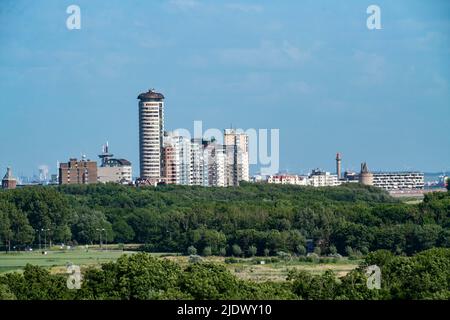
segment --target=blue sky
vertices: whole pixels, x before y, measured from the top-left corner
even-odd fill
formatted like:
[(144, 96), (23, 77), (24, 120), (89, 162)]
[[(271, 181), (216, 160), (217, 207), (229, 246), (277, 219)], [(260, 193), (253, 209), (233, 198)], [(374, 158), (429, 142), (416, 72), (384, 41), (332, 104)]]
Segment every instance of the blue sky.
[[(224, 128), (230, 125), (241, 128), (280, 128), (280, 169), (302, 173), (316, 167), (333, 171), (335, 152), (342, 152), (344, 169), (358, 170), (360, 162), (367, 161), (371, 170), (412, 170), (435, 171), (450, 170), (450, 2), (446, 1), (211, 1), (189, 0), (160, 1), (70, 0), (38, 1), (2, 0), (0, 9), (0, 170), (11, 164), (16, 175), (36, 173), (39, 165), (48, 164), (55, 173), (56, 162), (85, 154), (94, 160), (107, 139), (115, 156), (129, 158), (138, 174), (137, 94), (153, 87), (166, 95), (166, 129), (193, 128), (193, 120), (202, 120), (205, 128)], [(381, 9), (382, 30), (368, 30), (366, 7), (376, 3)], [(81, 7), (81, 30), (68, 30), (66, 7), (74, 3)]]

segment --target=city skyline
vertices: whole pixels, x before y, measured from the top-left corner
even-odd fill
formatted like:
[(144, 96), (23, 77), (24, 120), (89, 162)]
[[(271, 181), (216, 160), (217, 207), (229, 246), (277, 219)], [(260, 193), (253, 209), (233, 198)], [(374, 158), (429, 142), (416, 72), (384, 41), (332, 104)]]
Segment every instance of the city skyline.
[[(382, 13), (382, 30), (368, 30), (365, 24), (367, 3), (350, 2), (339, 6), (309, 2), (282, 4), (263, 2), (236, 3), (193, 1), (167, 1), (150, 4), (139, 1), (121, 2), (101, 2), (77, 1), (82, 13), (81, 29), (68, 31), (65, 25), (66, 8), (70, 3), (51, 1), (39, 4), (19, 1), (6, 1), (0, 15), (2, 21), (0, 63), (0, 83), (2, 123), (0, 131), (0, 172), (11, 166), (15, 176), (35, 174), (39, 165), (48, 165), (51, 173), (56, 173), (56, 162), (84, 154), (96, 161), (101, 144), (109, 140), (116, 152), (132, 162), (135, 175), (139, 175), (139, 156), (136, 95), (153, 87), (165, 95), (165, 119), (167, 130), (182, 128), (192, 129), (194, 120), (202, 120), (205, 128), (228, 128), (231, 122), (236, 128), (280, 128), (280, 172), (306, 173), (317, 167), (334, 173), (336, 152), (342, 154), (342, 170), (358, 170), (361, 162), (366, 160), (372, 171), (392, 171), (415, 170), (430, 172), (450, 171), (450, 136), (445, 121), (450, 115), (450, 71), (448, 57), (450, 50), (448, 16), (449, 3), (437, 2), (432, 5), (420, 2), (394, 3), (377, 1)], [(251, 166), (251, 175), (259, 171), (258, 166)], [(148, 12), (158, 13), (148, 19)]]

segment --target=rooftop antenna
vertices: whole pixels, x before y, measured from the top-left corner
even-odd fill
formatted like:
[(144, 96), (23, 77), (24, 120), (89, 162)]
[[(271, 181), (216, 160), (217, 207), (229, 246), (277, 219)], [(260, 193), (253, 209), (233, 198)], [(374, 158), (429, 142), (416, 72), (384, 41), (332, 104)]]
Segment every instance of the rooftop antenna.
[(109, 145), (108, 140), (105, 145), (102, 146), (102, 154), (99, 154), (98, 156), (101, 160), (101, 166), (104, 167), (106, 166), (110, 158), (114, 155), (109, 152)]

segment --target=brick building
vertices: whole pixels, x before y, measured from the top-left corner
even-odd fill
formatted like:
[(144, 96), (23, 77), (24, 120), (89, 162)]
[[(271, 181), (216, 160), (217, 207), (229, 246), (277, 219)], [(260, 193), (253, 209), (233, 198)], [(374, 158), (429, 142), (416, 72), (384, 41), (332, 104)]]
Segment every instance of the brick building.
[(60, 163), (59, 172), (59, 184), (88, 184), (97, 183), (97, 162), (83, 159), (79, 161), (75, 158), (71, 158), (68, 163)]

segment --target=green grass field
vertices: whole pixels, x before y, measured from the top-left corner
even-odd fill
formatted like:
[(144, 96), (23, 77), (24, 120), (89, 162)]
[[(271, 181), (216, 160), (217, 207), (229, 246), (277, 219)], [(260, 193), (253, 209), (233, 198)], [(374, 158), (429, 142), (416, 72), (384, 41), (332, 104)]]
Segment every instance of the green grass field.
[[(323, 273), (327, 270), (331, 270), (336, 273), (336, 275), (340, 277), (345, 275), (352, 270), (358, 267), (361, 260), (350, 260), (346, 258), (343, 258), (333, 263), (318, 263), (299, 261), (298, 258), (293, 257), (291, 260), (287, 261), (272, 262), (263, 264), (255, 264), (253, 258), (239, 259), (238, 263), (227, 264), (224, 257), (208, 257), (202, 259), (205, 261), (223, 264), (227, 267), (226, 268), (238, 277), (242, 279), (257, 281), (282, 281), (286, 280), (289, 270), (301, 270), (309, 272), (313, 274), (319, 274)], [(188, 264), (188, 256), (168, 256), (167, 259), (174, 261), (183, 266)]]
[(33, 252), (3, 253), (5, 252), (0, 253), (0, 272), (18, 271), (22, 269), (27, 263), (44, 267), (54, 268), (59, 267), (64, 267), (70, 263), (82, 266), (98, 265), (105, 262), (114, 261), (123, 254), (130, 254), (133, 252), (129, 252), (120, 250), (107, 250), (89, 249), (88, 251), (81, 249), (67, 250), (51, 250), (45, 255), (40, 252)]
[[(0, 253), (0, 273), (17, 271), (21, 271), (27, 263), (48, 268), (53, 273), (66, 273), (66, 266), (70, 263), (78, 265), (83, 269), (89, 266), (98, 266), (103, 263), (117, 260), (122, 254), (132, 254), (137, 251), (127, 251), (119, 250), (113, 246), (108, 246), (108, 250), (101, 250), (97, 247), (92, 247), (87, 251), (82, 246), (72, 250), (61, 250), (55, 247), (46, 254), (36, 251), (32, 252)], [(332, 263), (318, 263), (306, 262), (293, 258), (289, 261), (269, 262), (265, 264), (255, 264), (252, 258), (240, 259), (238, 263), (227, 264), (224, 257), (212, 257), (201, 258), (205, 261), (217, 263), (225, 265), (227, 269), (240, 278), (255, 281), (285, 281), (288, 271), (293, 269), (304, 270), (316, 274), (322, 273), (326, 270), (333, 270), (338, 276), (342, 276), (358, 266), (359, 261), (351, 260), (343, 258), (336, 262)], [(166, 258), (175, 262), (184, 267), (188, 264), (188, 257), (173, 254), (159, 253), (152, 254), (156, 256), (168, 255)]]

